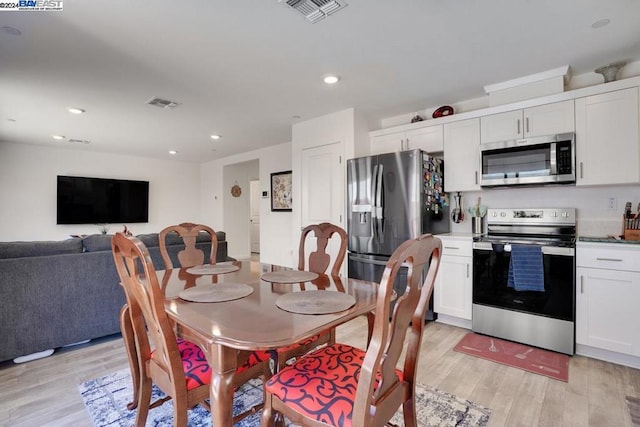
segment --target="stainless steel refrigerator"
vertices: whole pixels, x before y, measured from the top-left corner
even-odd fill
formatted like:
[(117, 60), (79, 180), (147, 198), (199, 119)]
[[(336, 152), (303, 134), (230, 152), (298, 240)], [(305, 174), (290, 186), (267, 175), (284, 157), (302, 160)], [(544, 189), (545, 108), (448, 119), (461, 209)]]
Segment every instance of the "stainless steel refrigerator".
[[(436, 234), (449, 232), (450, 228), (448, 199), (443, 190), (444, 163), (441, 159), (435, 158), (420, 150), (412, 150), (352, 159), (347, 161), (348, 203), (348, 276), (379, 282), (388, 259), (395, 249), (405, 241), (426, 233)], [(406, 277), (406, 272), (399, 274), (395, 286), (397, 291), (403, 290)]]

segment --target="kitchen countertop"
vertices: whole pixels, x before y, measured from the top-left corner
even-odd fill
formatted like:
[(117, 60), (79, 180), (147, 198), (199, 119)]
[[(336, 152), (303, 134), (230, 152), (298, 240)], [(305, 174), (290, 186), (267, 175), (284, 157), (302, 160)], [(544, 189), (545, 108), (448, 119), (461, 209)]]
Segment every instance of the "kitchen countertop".
[(612, 237), (602, 236), (579, 236), (578, 241), (581, 242), (607, 243), (625, 244), (630, 245), (640, 245), (640, 240), (632, 240), (616, 239)]

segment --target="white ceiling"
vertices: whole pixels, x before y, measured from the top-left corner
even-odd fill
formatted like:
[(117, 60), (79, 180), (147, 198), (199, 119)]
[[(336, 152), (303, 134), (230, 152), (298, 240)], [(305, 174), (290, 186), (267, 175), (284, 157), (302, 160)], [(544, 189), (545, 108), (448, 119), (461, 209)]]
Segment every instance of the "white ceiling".
[[(347, 0), (349, 6), (313, 25), (278, 0), (65, 0), (62, 12), (0, 12), (0, 142), (15, 142), (200, 162), (290, 141), (292, 123), (352, 107), (364, 112), (375, 126), (379, 119), (484, 96), (483, 86), (570, 64), (573, 75), (589, 72), (610, 62), (640, 59), (640, 0)], [(177, 109), (168, 110), (144, 104), (153, 95), (182, 103)], [(339, 85), (326, 86), (321, 78), (331, 72), (343, 76)], [(87, 109), (84, 115), (70, 115), (65, 109), (72, 106)], [(596, 30), (590, 25), (605, 17), (611, 24)], [(92, 141), (89, 145), (68, 143), (70, 138)], [(67, 141), (53, 141), (52, 134), (65, 135)], [(208, 137), (214, 132), (224, 136), (217, 142)], [(22, 35), (13, 35), (8, 27), (18, 29)], [(180, 151), (175, 157), (167, 153), (172, 149)]]

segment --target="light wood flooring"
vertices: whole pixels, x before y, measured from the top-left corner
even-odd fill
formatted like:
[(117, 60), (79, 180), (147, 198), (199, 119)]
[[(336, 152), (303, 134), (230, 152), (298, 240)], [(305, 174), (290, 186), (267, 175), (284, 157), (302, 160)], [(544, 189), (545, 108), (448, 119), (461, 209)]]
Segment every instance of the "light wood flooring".
[[(627, 395), (640, 397), (640, 370), (625, 367), (575, 355), (570, 362), (569, 382), (565, 383), (456, 352), (451, 350), (468, 330), (431, 322), (426, 326), (418, 372), (419, 381), (493, 409), (490, 426), (632, 426), (625, 401)], [(78, 383), (124, 368), (128, 366), (121, 339), (117, 336), (75, 347), (56, 351), (53, 356), (19, 365), (8, 363), (0, 364), (0, 426), (92, 426), (77, 388)], [(337, 336), (339, 341), (363, 347), (366, 340), (366, 319), (360, 318), (338, 328)]]

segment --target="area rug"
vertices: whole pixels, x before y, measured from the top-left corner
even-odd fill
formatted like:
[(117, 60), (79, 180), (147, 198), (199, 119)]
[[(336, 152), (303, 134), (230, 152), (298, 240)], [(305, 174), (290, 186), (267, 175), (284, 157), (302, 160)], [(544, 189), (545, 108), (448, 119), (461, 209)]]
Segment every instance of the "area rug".
[[(128, 427), (135, 425), (135, 411), (130, 411), (125, 407), (132, 397), (132, 387), (128, 368), (105, 376), (84, 382), (78, 386), (86, 407), (95, 427)], [(484, 427), (488, 425), (491, 410), (426, 385), (418, 384), (416, 388), (416, 404), (419, 427), (442, 426)], [(262, 397), (261, 381), (252, 380), (237, 391), (234, 398), (234, 414), (239, 413), (261, 401)], [(146, 426), (163, 427), (172, 427), (173, 411), (172, 401), (149, 411)], [(211, 426), (211, 414), (199, 405), (189, 412), (188, 427)], [(260, 414), (256, 413), (237, 423), (235, 427), (260, 427)], [(403, 426), (401, 410), (391, 420), (397, 426)], [(154, 386), (152, 399), (163, 397), (163, 393)]]
[(635, 397), (626, 396), (626, 400), (628, 407), (630, 416), (634, 427), (640, 426), (640, 399)]
[(533, 347), (470, 332), (466, 334), (453, 350), (503, 364), (566, 382), (568, 381), (569, 361), (569, 356), (562, 354)]

